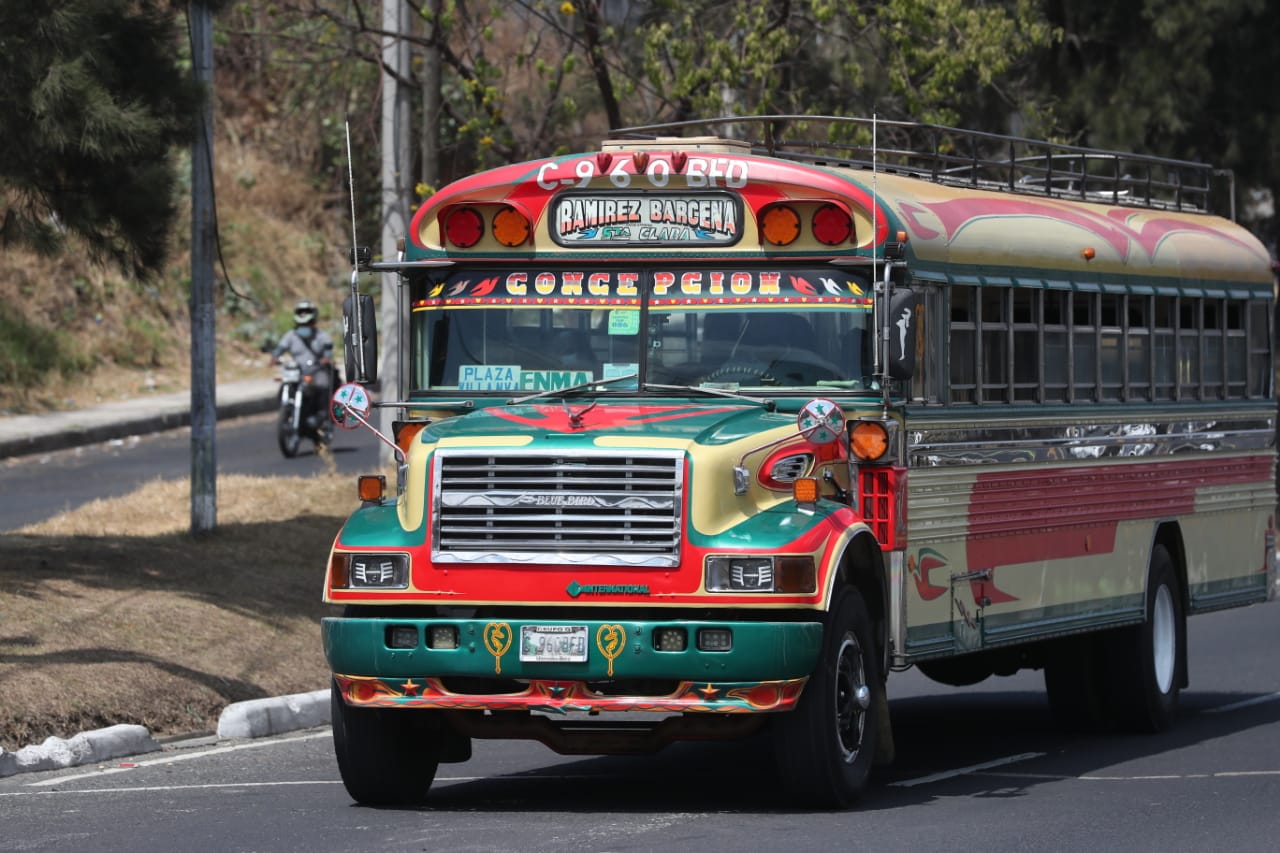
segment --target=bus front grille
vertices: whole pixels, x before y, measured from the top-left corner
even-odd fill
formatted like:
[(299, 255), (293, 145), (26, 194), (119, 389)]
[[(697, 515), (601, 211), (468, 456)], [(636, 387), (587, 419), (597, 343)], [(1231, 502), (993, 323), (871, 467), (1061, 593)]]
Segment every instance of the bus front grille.
[(579, 564), (592, 563), (631, 566), (676, 566), (679, 558), (684, 472), (682, 453), (627, 453), (572, 456), (559, 453), (504, 452), (482, 453), (441, 449), (435, 454), (432, 475), (432, 557), (435, 562), (470, 563), (517, 562)]

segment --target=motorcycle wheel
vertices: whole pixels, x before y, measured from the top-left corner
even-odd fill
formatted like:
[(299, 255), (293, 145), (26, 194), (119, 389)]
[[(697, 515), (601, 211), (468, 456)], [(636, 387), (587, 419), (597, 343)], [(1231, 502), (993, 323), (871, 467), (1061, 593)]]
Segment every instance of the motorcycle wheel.
[(277, 437), (279, 447), (284, 457), (293, 458), (298, 454), (300, 443), (300, 437), (293, 425), (293, 409), (292, 405), (286, 405), (281, 410), (277, 426)]

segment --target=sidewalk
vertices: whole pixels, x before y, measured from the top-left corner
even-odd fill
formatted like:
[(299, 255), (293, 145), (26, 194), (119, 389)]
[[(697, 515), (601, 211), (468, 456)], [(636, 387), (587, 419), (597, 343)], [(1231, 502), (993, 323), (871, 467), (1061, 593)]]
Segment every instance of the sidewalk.
[[(183, 391), (109, 403), (86, 409), (0, 418), (0, 458), (47, 452), (190, 425), (190, 391)], [(276, 407), (279, 384), (273, 379), (252, 379), (217, 385), (215, 400), (218, 420), (269, 411)]]

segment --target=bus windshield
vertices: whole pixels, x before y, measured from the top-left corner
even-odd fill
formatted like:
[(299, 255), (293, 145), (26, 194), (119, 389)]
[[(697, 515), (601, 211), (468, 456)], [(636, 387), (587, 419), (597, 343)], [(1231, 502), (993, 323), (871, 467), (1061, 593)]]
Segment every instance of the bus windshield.
[(872, 388), (872, 301), (866, 281), (832, 270), (716, 270), (673, 271), (453, 271), (416, 281), (412, 287), (412, 387), (418, 391), (521, 393), (554, 390), (597, 380), (637, 376), (609, 387), (616, 391), (651, 384), (811, 393), (823, 388), (866, 389)]

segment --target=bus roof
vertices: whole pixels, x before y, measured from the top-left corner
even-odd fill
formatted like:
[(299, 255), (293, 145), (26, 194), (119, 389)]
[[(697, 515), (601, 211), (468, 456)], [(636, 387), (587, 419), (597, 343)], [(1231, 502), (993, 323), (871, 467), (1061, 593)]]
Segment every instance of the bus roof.
[[(1274, 279), (1268, 252), (1251, 233), (1227, 219), (1202, 212), (1212, 197), (1214, 170), (1204, 164), (1103, 151), (912, 123), (880, 122), (873, 127), (892, 145), (874, 148), (858, 135), (873, 128), (869, 120), (826, 117), (764, 116), (631, 128), (618, 132), (597, 151), (498, 167), (455, 182), (428, 199), (414, 217), (407, 259), (428, 263), (468, 256), (445, 247), (444, 220), (464, 206), (509, 206), (530, 222), (528, 241), (469, 254), (477, 260), (603, 263), (659, 257), (671, 260), (822, 261), (850, 264), (873, 262), (888, 241), (906, 238), (908, 266), (917, 279), (939, 282), (1181, 293), (1207, 290), (1270, 298)], [(741, 197), (743, 213), (739, 234), (718, 243), (578, 244), (549, 233), (554, 201), (574, 194), (594, 200), (645, 196), (674, 192)], [(767, 247), (759, 237), (757, 214), (778, 203), (820, 204), (830, 200), (849, 212), (855, 222), (855, 238), (845, 246)], [(784, 139), (783, 129), (809, 131), (824, 123), (846, 132), (847, 142)], [(662, 134), (706, 127), (741, 137), (763, 129), (763, 138), (673, 137)]]

